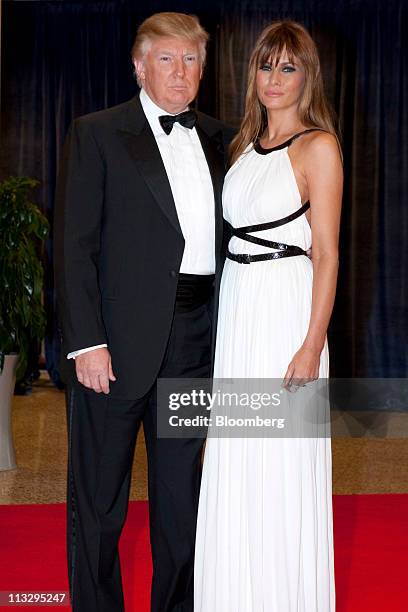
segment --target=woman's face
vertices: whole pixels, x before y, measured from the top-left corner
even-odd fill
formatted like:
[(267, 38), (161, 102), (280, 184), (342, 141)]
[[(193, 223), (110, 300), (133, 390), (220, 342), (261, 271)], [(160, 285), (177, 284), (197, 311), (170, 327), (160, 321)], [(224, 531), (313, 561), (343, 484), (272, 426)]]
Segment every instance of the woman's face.
[(281, 110), (293, 107), (298, 107), (304, 89), (305, 81), (305, 72), (303, 67), (295, 58), (293, 62), (290, 62), (285, 50), (281, 56), (277, 65), (275, 66), (270, 63), (265, 63), (258, 68), (256, 78), (257, 94), (260, 101), (267, 110)]

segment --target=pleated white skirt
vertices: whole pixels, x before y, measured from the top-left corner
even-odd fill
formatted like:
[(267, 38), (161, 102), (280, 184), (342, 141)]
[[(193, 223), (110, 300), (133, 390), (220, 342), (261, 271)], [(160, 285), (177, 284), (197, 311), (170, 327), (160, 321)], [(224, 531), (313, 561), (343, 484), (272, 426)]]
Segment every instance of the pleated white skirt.
[[(195, 562), (195, 612), (335, 612), (334, 558), (333, 551), (331, 438), (211, 438), (207, 439), (198, 517)], [(243, 265), (227, 260), (222, 279), (216, 349), (215, 378), (282, 378), (291, 360), (305, 338), (310, 320), (312, 281), (312, 264), (305, 256)], [(320, 378), (327, 378), (329, 367), (327, 342), (321, 355)]]

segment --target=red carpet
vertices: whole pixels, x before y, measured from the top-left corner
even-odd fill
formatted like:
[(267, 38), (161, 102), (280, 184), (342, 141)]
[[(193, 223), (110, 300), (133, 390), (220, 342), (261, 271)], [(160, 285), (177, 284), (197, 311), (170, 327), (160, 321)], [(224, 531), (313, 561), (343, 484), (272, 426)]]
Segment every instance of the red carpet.
[[(334, 496), (336, 588), (337, 592), (337, 612), (405, 612), (408, 607), (408, 495), (356, 495), (356, 496)], [(47, 505), (0, 506), (0, 591), (20, 590), (25, 591), (67, 591), (65, 563), (65, 506), (61, 504)], [(124, 586), (128, 612), (149, 612), (149, 591), (151, 566), (148, 539), (147, 502), (131, 502), (128, 518), (121, 542), (121, 555)], [(64, 610), (62, 607), (30, 607), (35, 610)]]

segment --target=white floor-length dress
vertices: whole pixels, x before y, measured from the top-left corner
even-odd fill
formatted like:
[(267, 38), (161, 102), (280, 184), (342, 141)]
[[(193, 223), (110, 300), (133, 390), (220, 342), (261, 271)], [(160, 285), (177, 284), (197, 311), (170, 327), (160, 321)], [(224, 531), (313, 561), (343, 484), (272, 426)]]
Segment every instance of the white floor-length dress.
[[(207, 439), (200, 497), (196, 543), (194, 612), (335, 612), (335, 597), (332, 512), (331, 438), (212, 438)], [(302, 344), (308, 329), (311, 310), (313, 269), (311, 261), (305, 256), (242, 264), (226, 259), (221, 286), (214, 378), (283, 378), (291, 359)], [(267, 151), (258, 146), (241, 156), (226, 175), (223, 197), (224, 217), (234, 228), (265, 223), (288, 216), (300, 208), (302, 204), (288, 152), (292, 140)], [(273, 241), (299, 246), (305, 250), (311, 247), (311, 229), (304, 214), (289, 223), (254, 235)], [(266, 253), (268, 249), (233, 237), (228, 247), (232, 253)], [(327, 378), (330, 371), (327, 341), (321, 356), (319, 377)]]

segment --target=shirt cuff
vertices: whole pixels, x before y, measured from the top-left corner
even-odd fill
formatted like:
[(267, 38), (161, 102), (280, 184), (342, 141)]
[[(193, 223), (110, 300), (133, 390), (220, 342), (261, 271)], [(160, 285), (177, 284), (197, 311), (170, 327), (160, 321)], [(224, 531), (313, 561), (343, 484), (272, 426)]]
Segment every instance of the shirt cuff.
[(97, 345), (90, 347), (71, 352), (67, 354), (67, 359), (74, 359), (79, 355), (96, 349), (104, 347), (107, 347), (107, 344), (99, 344), (101, 345)]

